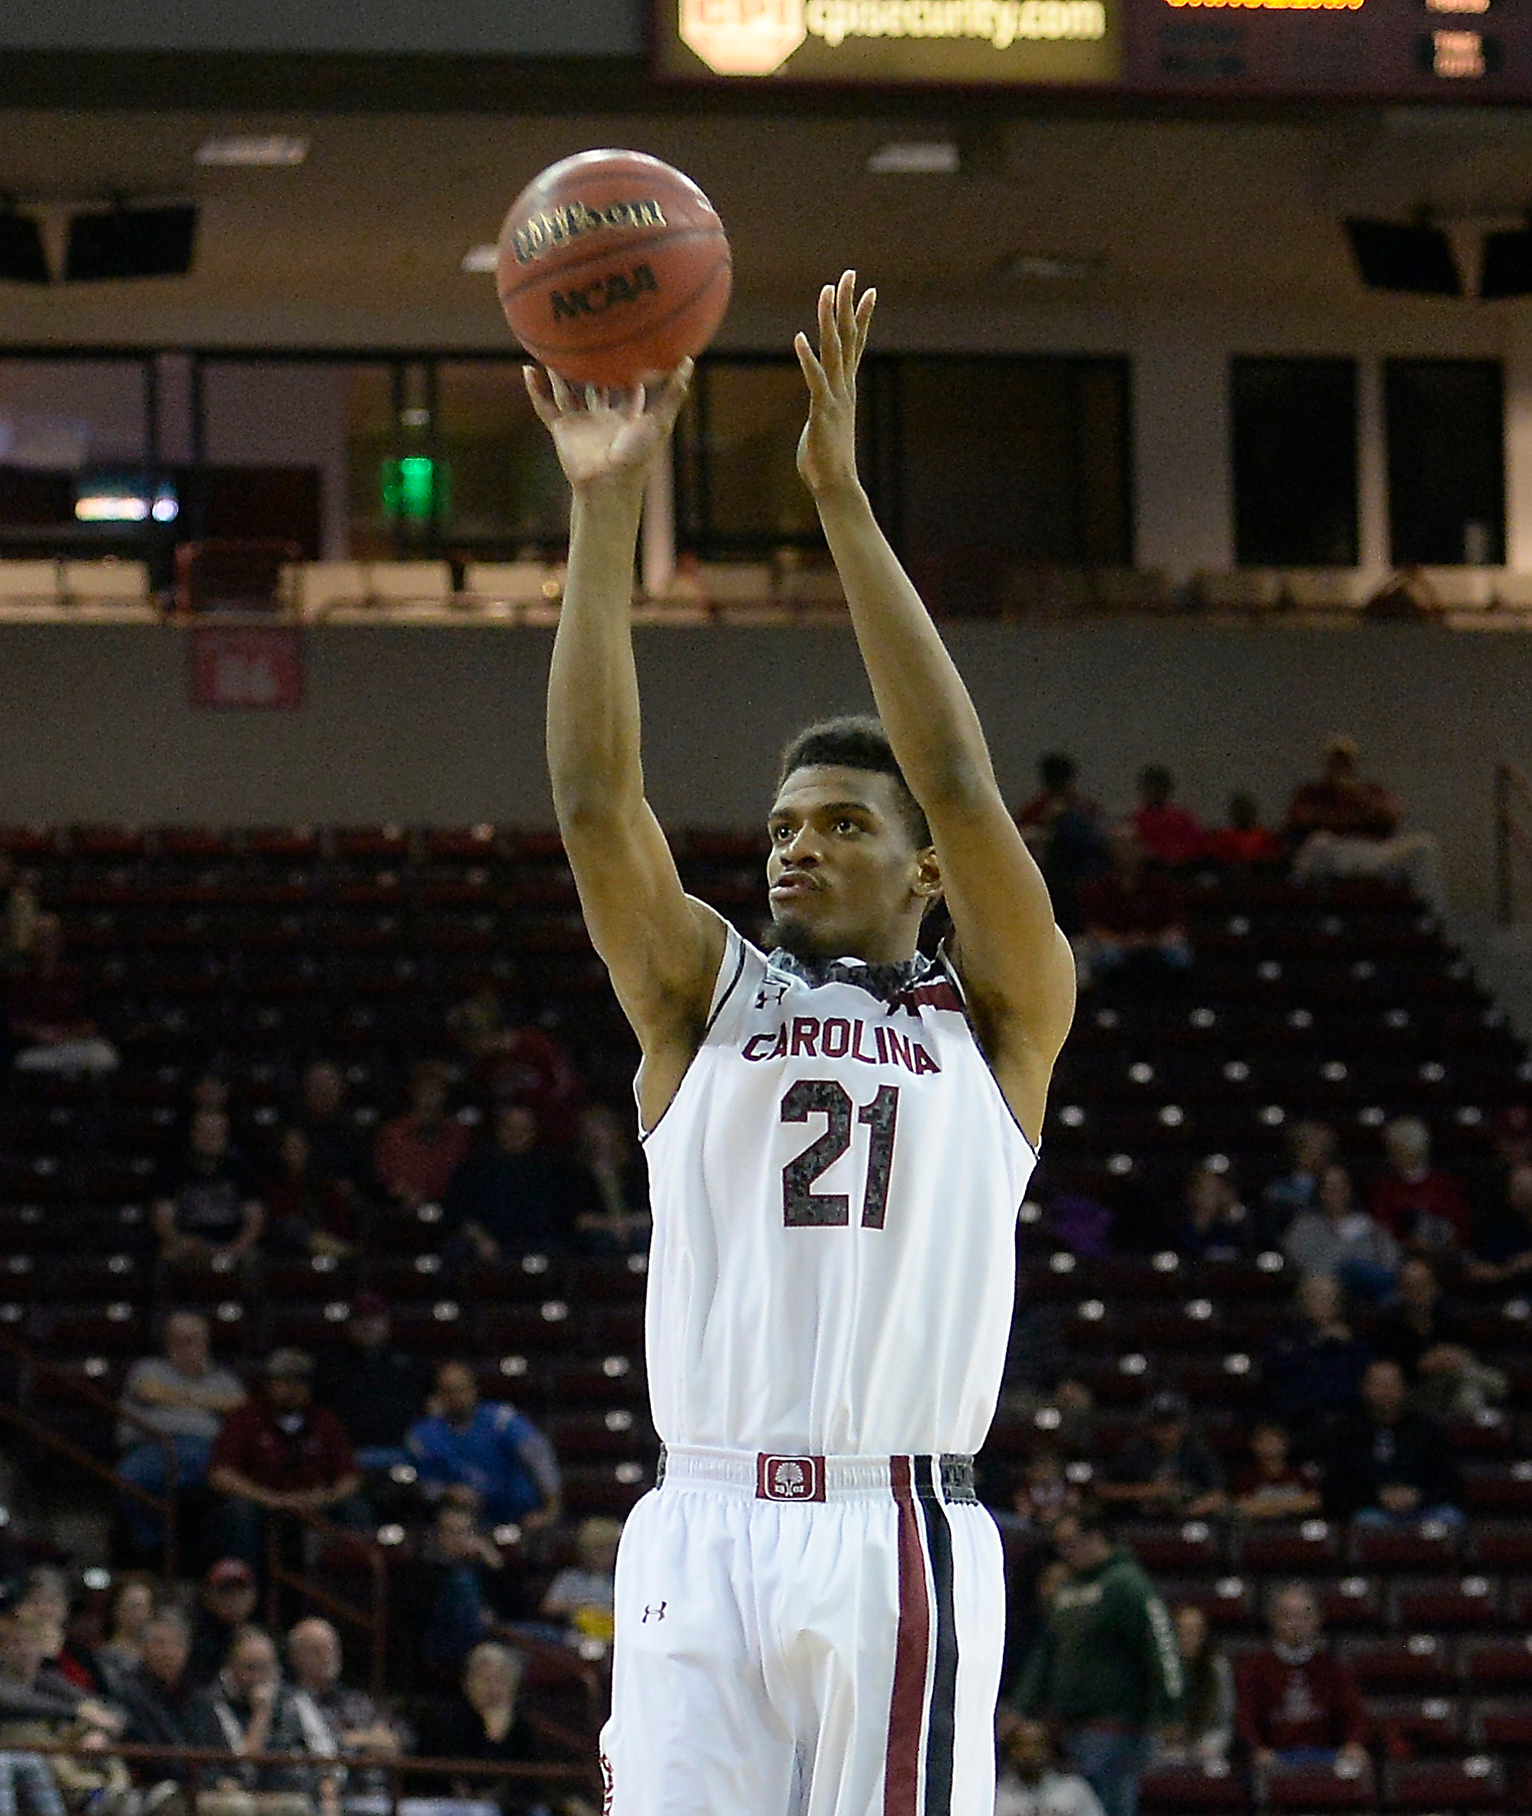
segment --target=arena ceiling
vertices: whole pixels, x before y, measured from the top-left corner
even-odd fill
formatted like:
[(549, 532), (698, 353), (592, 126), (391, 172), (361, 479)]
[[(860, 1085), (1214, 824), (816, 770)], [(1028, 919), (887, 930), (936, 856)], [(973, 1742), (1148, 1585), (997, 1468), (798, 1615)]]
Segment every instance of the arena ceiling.
[[(1471, 242), (1486, 225), (1515, 221), (1532, 200), (1532, 115), (1496, 110), (1315, 113), (1286, 119), (988, 118), (903, 109), (878, 117), (641, 113), (206, 113), (18, 108), (0, 112), (0, 193), (39, 210), (56, 234), (70, 207), (111, 197), (195, 197), (202, 207), (198, 266), (189, 278), (39, 289), (0, 283), (0, 338), (9, 343), (498, 345), (502, 335), (490, 278), (460, 269), (467, 247), (493, 239), (511, 195), (547, 161), (596, 144), (632, 144), (680, 164), (708, 189), (734, 237), (738, 304), (725, 335), (739, 346), (772, 342), (785, 322), (800, 320), (816, 283), (851, 262), (876, 283), (891, 308), (988, 320), (1286, 306), (1318, 316), (1380, 308), (1438, 320), (1443, 304), (1365, 300), (1354, 276), (1338, 222), (1352, 211), (1404, 217), (1426, 204)], [(299, 133), (311, 142), (305, 162), (288, 169), (201, 169), (193, 154), (209, 133)], [(888, 141), (949, 138), (962, 147), (957, 175), (877, 175), (867, 159)], [(1063, 276), (1017, 274), (1015, 255), (1063, 261)], [(1501, 323), (1526, 310), (1499, 304)]]

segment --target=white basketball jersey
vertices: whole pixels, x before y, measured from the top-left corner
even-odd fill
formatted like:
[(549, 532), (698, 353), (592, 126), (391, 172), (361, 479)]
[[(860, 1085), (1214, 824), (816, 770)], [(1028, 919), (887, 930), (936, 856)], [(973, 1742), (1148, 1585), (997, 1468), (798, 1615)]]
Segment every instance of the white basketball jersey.
[(705, 1038), (670, 1106), (646, 1140), (654, 1221), (646, 1316), (649, 1383), (656, 1430), (666, 1444), (800, 1455), (971, 1454), (984, 1442), (998, 1398), (1013, 1307), (1016, 1215), (1036, 1160), (978, 1047), (952, 971), (942, 960), (870, 968), (850, 959), (811, 969), (781, 955), (768, 956), (730, 931)]

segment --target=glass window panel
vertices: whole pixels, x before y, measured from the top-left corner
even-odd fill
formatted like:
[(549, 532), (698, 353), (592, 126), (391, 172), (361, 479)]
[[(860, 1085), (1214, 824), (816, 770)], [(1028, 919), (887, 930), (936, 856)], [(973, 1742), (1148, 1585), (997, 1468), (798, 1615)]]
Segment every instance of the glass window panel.
[(1235, 358), (1231, 377), (1236, 560), (1240, 566), (1350, 566), (1358, 560), (1357, 371), (1351, 359)]
[(454, 547), (488, 559), (562, 547), (568, 535), (569, 494), (549, 435), (538, 420), (527, 395), (519, 360), (447, 361), (439, 367), (436, 443), (449, 468), (450, 505), (443, 528)]
[(822, 542), (812, 501), (796, 471), (795, 454), (805, 414), (805, 385), (796, 358), (747, 361), (718, 359), (701, 362), (677, 430), (677, 538), (679, 546), (707, 556), (766, 552), (775, 547), (815, 546)]
[(1505, 501), (1503, 405), (1503, 374), (1499, 362), (1467, 360), (1390, 360), (1384, 365), (1392, 558), (1396, 565), (1500, 564), (1504, 559)]

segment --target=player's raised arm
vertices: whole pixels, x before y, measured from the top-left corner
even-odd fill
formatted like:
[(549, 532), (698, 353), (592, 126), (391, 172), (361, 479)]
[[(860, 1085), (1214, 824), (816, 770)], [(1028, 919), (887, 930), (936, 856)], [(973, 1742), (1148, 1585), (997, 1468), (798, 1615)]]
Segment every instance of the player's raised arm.
[(854, 272), (819, 295), (817, 353), (804, 334), (794, 342), (810, 393), (809, 417), (798, 450), (799, 470), (812, 493), (841, 580), (877, 708), (906, 781), (927, 816), (956, 937), (956, 959), (988, 1060), (1013, 1110), (1034, 1144), (1040, 1133), (1050, 1072), (1073, 1015), (1074, 967), (1069, 945), (1056, 926), (1045, 884), (1003, 804), (976, 711), (928, 613), (876, 521), (856, 471), (855, 384), (876, 297), (871, 289), (856, 300)]
[(632, 574), (645, 485), (655, 460), (662, 457), (689, 380), (690, 361), (653, 393), (576, 394), (557, 377), (529, 367), (526, 381), (537, 413), (550, 431), (573, 492), (569, 561), (550, 674), (547, 719), (547, 753), (557, 816), (589, 931), (644, 1052), (643, 1111), (651, 1127), (672, 1098), (700, 1039), (726, 935), (718, 916), (685, 895), (668, 844), (645, 797), (640, 751), (639, 697), (630, 626)]

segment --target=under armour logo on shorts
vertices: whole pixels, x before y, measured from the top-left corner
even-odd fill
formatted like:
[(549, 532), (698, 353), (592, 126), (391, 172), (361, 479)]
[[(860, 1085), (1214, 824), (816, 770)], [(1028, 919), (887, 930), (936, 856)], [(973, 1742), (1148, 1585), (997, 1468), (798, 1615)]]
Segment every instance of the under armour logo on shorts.
[(761, 1454), (758, 1458), (757, 1481), (757, 1498), (775, 1501), (822, 1502), (826, 1499), (824, 1458), (819, 1456), (792, 1456)]
[(648, 1624), (651, 1618), (657, 1622), (661, 1621), (665, 1618), (668, 1602), (663, 1600), (655, 1604), (649, 1604), (645, 1606), (641, 1624)]

